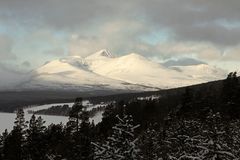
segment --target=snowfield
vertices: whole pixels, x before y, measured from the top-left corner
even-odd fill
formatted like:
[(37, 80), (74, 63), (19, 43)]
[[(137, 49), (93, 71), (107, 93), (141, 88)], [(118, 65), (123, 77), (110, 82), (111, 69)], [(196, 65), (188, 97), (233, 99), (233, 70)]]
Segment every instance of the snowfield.
[(18, 86), (21, 89), (52, 89), (75, 90), (85, 91), (108, 90), (140, 91), (149, 91), (161, 89), (172, 88), (207, 82), (224, 78), (226, 76), (226, 72), (218, 68), (205, 64), (200, 64), (185, 66), (175, 66), (167, 67), (161, 64), (152, 61), (138, 54), (134, 53), (118, 57), (113, 55), (108, 50), (102, 50), (84, 58), (77, 56), (72, 56), (51, 61), (32, 72), (29, 80)]

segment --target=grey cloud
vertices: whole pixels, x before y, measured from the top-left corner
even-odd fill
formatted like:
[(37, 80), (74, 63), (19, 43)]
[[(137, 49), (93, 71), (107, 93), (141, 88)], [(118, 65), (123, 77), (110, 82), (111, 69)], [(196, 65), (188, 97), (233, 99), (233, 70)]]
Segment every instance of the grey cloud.
[[(10, 23), (17, 27), (16, 23), (26, 28), (45, 29), (67, 32), (69, 35), (74, 34), (78, 35), (77, 38), (69, 40), (69, 46), (64, 46), (70, 50), (70, 54), (79, 54), (85, 56), (105, 47), (115, 53), (138, 52), (150, 56), (161, 56), (165, 59), (175, 57), (190, 55), (194, 54), (198, 58), (211, 61), (220, 59), (227, 57), (229, 61), (240, 54), (234, 48), (240, 44), (240, 8), (240, 0), (144, 0), (124, 0), (120, 1), (108, 0), (30, 0), (7, 0), (5, 1), (0, 1), (0, 24)], [(161, 30), (165, 29), (169, 31), (170, 35), (168, 45), (160, 44), (153, 45), (140, 40), (140, 37), (155, 31)], [(45, 52), (49, 54), (59, 55), (63, 54), (62, 50), (56, 47), (59, 43), (51, 50)], [(224, 51), (230, 48), (232, 48), (227, 55), (223, 55)], [(11, 47), (4, 49), (10, 51)], [(175, 45), (180, 42), (183, 45)], [(188, 42), (194, 42), (189, 45)]]
[(46, 54), (58, 56), (62, 56), (66, 53), (65, 52), (64, 48), (58, 47), (59, 48), (55, 48), (48, 50), (47, 49), (44, 53)]
[(16, 59), (16, 56), (13, 54), (12, 50), (13, 46), (13, 42), (12, 39), (5, 35), (0, 35), (0, 61), (3, 60), (9, 60)]
[(170, 28), (174, 33), (175, 38), (179, 40), (204, 41), (208, 41), (218, 45), (235, 45), (240, 43), (239, 37), (240, 35), (240, 26), (233, 29), (229, 29), (222, 25), (216, 22), (223, 21), (227, 23), (240, 22), (240, 18), (239, 16), (240, 12), (239, 8), (240, 4), (240, 0), (231, 0), (227, 1), (221, 0), (203, 0), (199, 1), (193, 0), (180, 0), (182, 1), (174, 0), (151, 0), (149, 1), (143, 1), (142, 9), (144, 10), (147, 17), (151, 19), (151, 23), (163, 27)]
[(0, 73), (1, 77), (0, 82), (0, 89), (2, 90), (6, 89), (13, 88), (22, 81), (26, 78), (27, 78), (26, 74), (19, 72), (5, 65), (0, 63)]
[(25, 67), (30, 67), (31, 65), (32, 64), (28, 61), (24, 61), (23, 63), (22, 61), (22, 66)]
[(0, 16), (5, 18), (6, 20), (13, 19), (13, 22), (17, 22), (27, 26), (30, 25), (42, 27), (52, 27), (56, 29), (79, 30), (90, 27), (96, 28), (107, 22), (123, 19), (129, 19), (140, 22), (144, 22), (146, 26), (155, 26), (155, 29), (164, 28), (170, 29), (173, 33), (174, 37), (178, 40), (207, 41), (217, 45), (222, 45), (224, 46), (240, 44), (240, 26), (233, 29), (228, 28), (216, 22), (223, 21), (227, 23), (240, 22), (240, 8), (239, 10), (240, 0), (203, 0), (199, 1), (195, 0), (133, 0), (130, 1), (126, 0), (119, 1), (109, 0), (68, 0), (41, 0), (9, 0), (7, 1), (0, 1)]
[(169, 60), (163, 63), (163, 65), (167, 67), (176, 66), (188, 66), (193, 65), (206, 64), (205, 62), (198, 60), (190, 58), (181, 58), (183, 59), (173, 60)]
[(217, 26), (216, 24), (211, 24), (213, 25), (203, 26), (189, 27), (187, 26), (178, 30), (177, 40), (185, 40), (190, 41), (188, 40), (204, 42), (209, 42), (214, 44), (220, 47), (223, 46), (223, 47), (230, 46), (234, 46), (239, 44), (240, 42), (240, 38), (239, 40), (240, 34), (240, 28), (230, 29), (225, 28), (221, 26)]
[(116, 5), (115, 1), (106, 0), (108, 1), (90, 0), (85, 1), (81, 0), (68, 0), (70, 1), (62, 0), (45, 0), (41, 1), (37, 0), (12, 0), (8, 1), (0, 1), (1, 15), (13, 19), (24, 25), (25, 24), (32, 24), (41, 26), (47, 25), (59, 29), (70, 29), (77, 28), (85, 26), (95, 20), (99, 21), (101, 19), (108, 19), (115, 15), (119, 14), (120, 6), (124, 7), (126, 5)]

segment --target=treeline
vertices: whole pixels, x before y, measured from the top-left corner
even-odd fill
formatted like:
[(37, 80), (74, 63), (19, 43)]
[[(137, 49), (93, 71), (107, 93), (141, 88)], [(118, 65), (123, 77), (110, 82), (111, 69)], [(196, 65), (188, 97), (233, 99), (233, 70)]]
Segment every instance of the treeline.
[(164, 127), (160, 129), (153, 126), (149, 128), (140, 135), (139, 140), (139, 144), (141, 159), (146, 160), (157, 160), (161, 159), (166, 160), (238, 160), (240, 157), (240, 121), (236, 119), (230, 121), (226, 121), (219, 112), (217, 113), (209, 112), (204, 120), (199, 119), (195, 119), (181, 118), (182, 119), (174, 118), (169, 118)]
[[(58, 106), (53, 106), (49, 108), (36, 111), (28, 111), (29, 114), (44, 115), (48, 115), (65, 116), (69, 116), (70, 110), (71, 112), (71, 107), (68, 106), (70, 105), (56, 105)], [(106, 107), (104, 105), (102, 106), (95, 107), (90, 110), (86, 111), (88, 113), (89, 117), (90, 118), (94, 117), (97, 113), (104, 111)]]
[(34, 115), (28, 123), (24, 121), (24, 115), (22, 110), (18, 110), (14, 128), (10, 133), (6, 131), (1, 135), (0, 146), (1, 159), (6, 160), (208, 160), (212, 159), (219, 160), (235, 160), (240, 159), (240, 91), (240, 84), (236, 73), (234, 72), (229, 74), (226, 80), (219, 86), (206, 86), (195, 88), (187, 87), (182, 95), (163, 96), (158, 99), (139, 100), (135, 99), (125, 102), (121, 101), (115, 104), (109, 104), (104, 110), (102, 122), (95, 126), (93, 122), (89, 122), (89, 114), (84, 106), (82, 106), (82, 98), (77, 98), (73, 106), (69, 112), (69, 122), (65, 125), (61, 124), (46, 126), (41, 118)]
[(60, 124), (53, 124), (47, 127), (44, 124), (44, 120), (40, 117), (32, 116), (29, 122), (26, 122), (24, 118), (24, 113), (22, 109), (19, 109), (14, 124), (13, 130), (9, 133), (6, 131), (2, 134), (1, 139), (1, 145), (0, 149), (1, 155), (1, 159), (6, 160), (55, 160), (70, 159), (74, 160), (81, 159), (93, 159), (93, 148), (91, 142), (94, 138), (94, 124), (89, 122), (89, 118), (87, 113), (85, 109), (82, 105), (82, 101), (81, 98), (78, 98), (72, 108), (69, 114), (69, 120), (66, 125)]
[[(64, 116), (68, 116), (71, 109), (69, 106), (70, 105), (56, 105), (58, 106), (53, 106), (49, 108), (45, 109), (43, 109), (36, 111), (32, 111), (32, 113), (39, 115), (53, 115)], [(30, 113), (31, 115), (31, 112)]]
[(181, 103), (176, 107), (170, 111), (168, 115), (165, 119), (163, 124), (160, 128), (157, 123), (153, 123), (149, 127), (140, 134), (140, 147), (142, 158), (147, 160), (149, 159), (184, 160), (235, 160), (240, 159), (240, 139), (239, 135), (240, 131), (240, 83), (238, 78), (236, 72), (232, 72), (228, 76), (226, 80), (224, 80), (222, 85), (217, 91), (212, 87), (204, 90), (200, 89), (196, 91), (191, 88), (186, 88), (186, 90), (182, 97)]

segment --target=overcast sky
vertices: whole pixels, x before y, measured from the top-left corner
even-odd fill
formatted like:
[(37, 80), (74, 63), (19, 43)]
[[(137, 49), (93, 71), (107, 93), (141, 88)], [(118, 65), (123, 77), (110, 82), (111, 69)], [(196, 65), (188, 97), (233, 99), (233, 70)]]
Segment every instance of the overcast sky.
[(117, 0), (11, 0), (0, 0), (0, 64), (6, 67), (13, 66), (24, 69), (32, 69), (42, 64), (46, 61), (69, 55), (75, 55), (86, 56), (101, 49), (105, 48), (118, 55), (134, 52), (141, 54), (157, 61), (163, 61), (169, 59), (177, 59), (187, 57), (196, 59), (230, 70), (235, 70), (239, 69), (240, 63), (240, 0)]

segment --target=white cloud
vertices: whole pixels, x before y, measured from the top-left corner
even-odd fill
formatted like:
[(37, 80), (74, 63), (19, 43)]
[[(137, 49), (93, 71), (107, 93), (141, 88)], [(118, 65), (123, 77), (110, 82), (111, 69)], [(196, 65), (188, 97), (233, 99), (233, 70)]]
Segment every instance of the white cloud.
[(73, 34), (70, 39), (69, 44), (69, 54), (71, 55), (75, 55), (86, 56), (99, 50), (105, 48), (115, 53), (119, 53), (119, 54), (137, 51), (140, 51), (145, 48), (143, 47), (144, 43), (138, 39), (141, 34), (148, 33), (150, 28), (148, 28), (142, 23), (137, 22), (129, 20), (125, 20), (123, 21), (119, 20), (119, 21), (110, 22), (106, 23), (100, 27), (95, 31), (94, 35), (77, 34)]

